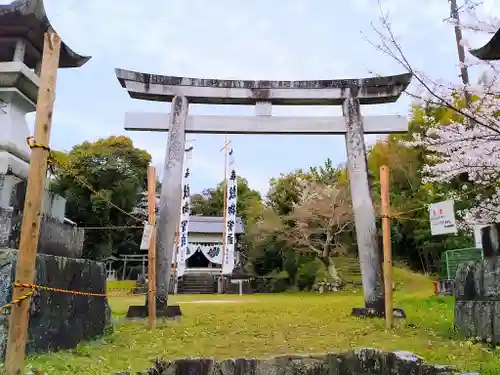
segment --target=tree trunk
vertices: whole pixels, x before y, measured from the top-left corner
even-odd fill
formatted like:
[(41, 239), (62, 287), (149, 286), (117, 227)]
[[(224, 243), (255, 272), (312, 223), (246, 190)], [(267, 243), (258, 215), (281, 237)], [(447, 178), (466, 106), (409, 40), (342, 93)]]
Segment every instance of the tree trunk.
[(336, 280), (339, 278), (338, 273), (338, 272), (333, 261), (333, 259), (328, 256), (324, 257), (325, 256), (321, 257), (320, 258), (320, 259), (327, 269), (328, 271), (328, 273), (331, 279)]

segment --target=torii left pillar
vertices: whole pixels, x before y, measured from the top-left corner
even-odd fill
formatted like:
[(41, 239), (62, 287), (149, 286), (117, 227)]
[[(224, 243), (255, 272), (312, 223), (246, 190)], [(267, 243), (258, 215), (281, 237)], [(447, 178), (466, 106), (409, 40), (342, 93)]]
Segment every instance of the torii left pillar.
[(175, 96), (172, 101), (172, 108), (170, 118), (170, 130), (168, 137), (167, 147), (162, 182), (159, 209), (159, 219), (157, 225), (157, 271), (156, 275), (157, 291), (157, 304), (158, 308), (166, 307), (167, 305), (175, 243), (175, 238), (178, 219), (181, 206), (181, 194), (172, 194), (172, 192), (180, 192), (182, 188), (183, 160), (185, 152), (185, 132), (188, 115), (188, 102), (186, 97), (179, 96)]

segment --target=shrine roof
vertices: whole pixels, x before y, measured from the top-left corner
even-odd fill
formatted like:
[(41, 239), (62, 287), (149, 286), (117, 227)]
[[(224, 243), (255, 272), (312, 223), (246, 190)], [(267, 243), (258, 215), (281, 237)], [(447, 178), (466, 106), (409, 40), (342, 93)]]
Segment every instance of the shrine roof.
[[(190, 216), (189, 229), (189, 233), (223, 233), (224, 219), (223, 217), (194, 216)], [(235, 234), (243, 234), (244, 232), (243, 223), (241, 219), (237, 216), (235, 226)]]
[(483, 46), (477, 49), (473, 49), (469, 50), (472, 55), (481, 60), (500, 60), (500, 28), (489, 41)]
[(115, 69), (116, 76), (122, 87), (126, 89), (132, 98), (159, 101), (171, 101), (174, 96), (185, 96), (190, 103), (205, 104), (254, 104), (258, 102), (266, 101), (278, 105), (341, 105), (351, 90), (354, 91), (361, 104), (375, 104), (395, 102), (410, 83), (412, 77), (411, 73), (379, 77), (348, 79), (278, 81), (268, 80), (243, 80), (209, 79), (159, 75), (120, 69)]
[[(10, 4), (4, 5), (0, 5), (0, 57), (7, 50), (13, 50), (17, 39), (22, 38), (28, 42), (27, 53), (39, 55), (39, 61), (43, 53), (44, 33), (49, 29), (53, 29), (51, 25), (45, 10), (43, 0), (15, 0)], [(65, 68), (80, 67), (90, 60), (91, 56), (82, 56), (73, 51), (68, 45), (62, 41), (59, 68)], [(33, 69), (32, 62), (28, 66)]]

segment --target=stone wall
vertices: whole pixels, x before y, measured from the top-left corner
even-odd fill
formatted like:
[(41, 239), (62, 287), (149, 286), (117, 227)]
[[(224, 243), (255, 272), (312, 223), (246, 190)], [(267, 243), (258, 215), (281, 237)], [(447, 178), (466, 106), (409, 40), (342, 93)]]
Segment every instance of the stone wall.
[(13, 210), (8, 208), (4, 208), (0, 207), (0, 248), (6, 248), (10, 247), (11, 242), (12, 238), (11, 239), (12, 231), (12, 222)]
[[(457, 372), (450, 366), (426, 365), (421, 358), (409, 352), (402, 352), (386, 353), (373, 349), (359, 349), (347, 353), (339, 354), (332, 353), (323, 355), (299, 356), (284, 356), (266, 360), (249, 359), (243, 358), (219, 361), (209, 358), (180, 359), (169, 361), (156, 361), (154, 367), (137, 375), (187, 375), (191, 374), (202, 375), (268, 375), (285, 374), (308, 375), (431, 375), (451, 375)], [(127, 372), (121, 372), (114, 375), (132, 375)]]
[(54, 219), (47, 217), (43, 217), (41, 222), (38, 247), (38, 252), (44, 254), (74, 258), (81, 258), (83, 249), (84, 237), (84, 230), (67, 224), (62, 223)]
[[(64, 223), (65, 199), (44, 189), (42, 218), (40, 226), (40, 235), (38, 245), (38, 253), (59, 256), (64, 256), (72, 258), (80, 258), (82, 254), (84, 237), (84, 230), (68, 224)], [(24, 203), (26, 191), (26, 181), (12, 175), (0, 174), (0, 248), (11, 248), (15, 249), (19, 248), (20, 231), (22, 222)]]
[[(62, 349), (74, 348), (80, 341), (93, 339), (103, 334), (110, 328), (110, 310), (107, 299), (103, 297), (96, 297), (78, 296), (66, 293), (58, 293), (39, 290), (31, 300), (27, 350), (28, 353), (38, 353)], [(104, 264), (87, 260), (75, 259), (39, 254), (36, 263), (36, 284), (63, 289), (101, 293), (105, 292), (106, 280)], [(17, 250), (0, 250), (0, 306), (11, 301), (17, 254)], [(8, 329), (8, 311), (0, 314), (0, 359), (4, 358)]]
[(497, 345), (500, 344), (500, 257), (491, 257), (480, 261), (461, 264), (458, 268), (455, 283), (455, 294), (456, 298), (455, 311), (455, 326), (468, 338), (478, 339), (485, 342)]
[[(68, 257), (73, 258), (80, 258), (82, 254), (84, 238), (84, 230), (58, 221), (57, 220), (46, 216), (42, 216), (38, 245), (38, 253), (43, 254)], [(19, 247), (20, 231), (22, 220), (21, 214), (13, 216), (14, 210), (0, 207), (0, 248), (11, 248), (16, 249)]]

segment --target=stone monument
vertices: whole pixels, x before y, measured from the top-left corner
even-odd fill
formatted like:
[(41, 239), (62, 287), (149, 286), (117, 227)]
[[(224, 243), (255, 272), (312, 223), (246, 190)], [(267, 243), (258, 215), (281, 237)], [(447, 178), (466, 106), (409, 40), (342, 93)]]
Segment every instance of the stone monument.
[[(362, 116), (360, 107), (362, 103), (368, 105), (395, 102), (411, 81), (411, 74), (368, 78), (332, 80), (292, 81), (262, 81), (209, 79), (167, 76), (116, 69), (117, 79), (132, 98), (144, 100), (171, 102), (171, 114), (155, 113), (127, 114), (125, 128), (129, 130), (169, 131), (159, 210), (159, 222), (167, 224), (157, 227), (157, 282), (158, 302), (165, 304), (167, 300), (178, 214), (181, 206), (180, 194), (186, 133), (223, 134), (314, 134), (318, 135), (335, 134), (345, 134), (350, 183), (365, 302), (365, 308), (353, 310), (356, 315), (384, 315), (384, 304), (381, 263), (381, 255), (376, 234), (376, 219), (369, 185), (364, 138), (365, 133), (378, 134), (407, 131), (407, 120), (400, 116)], [(272, 117), (272, 105), (342, 105), (344, 117)], [(188, 116), (188, 104), (222, 104), (255, 105), (256, 116)]]
[[(22, 220), (27, 178), (30, 159), (30, 151), (26, 138), (31, 135), (24, 115), (36, 110), (36, 105), (40, 80), (39, 76), (43, 50), (44, 34), (51, 26), (46, 14), (42, 0), (17, 0), (8, 5), (0, 5), (0, 246), (0, 306), (11, 300), (20, 230)], [(101, 263), (78, 259), (82, 252), (84, 232), (73, 224), (68, 224), (64, 217), (66, 200), (50, 192), (47, 186), (43, 200), (43, 216), (41, 222), (36, 269), (36, 284), (64, 289), (103, 293), (105, 289), (105, 270)], [(74, 347), (80, 340), (92, 338), (102, 333), (109, 321), (109, 309), (106, 299), (40, 291), (31, 299), (28, 352), (35, 352)], [(60, 68), (80, 67), (91, 58), (78, 55), (63, 43), (61, 49)], [(8, 313), (3, 312), (0, 316), (0, 359), (4, 357), (8, 326)]]

